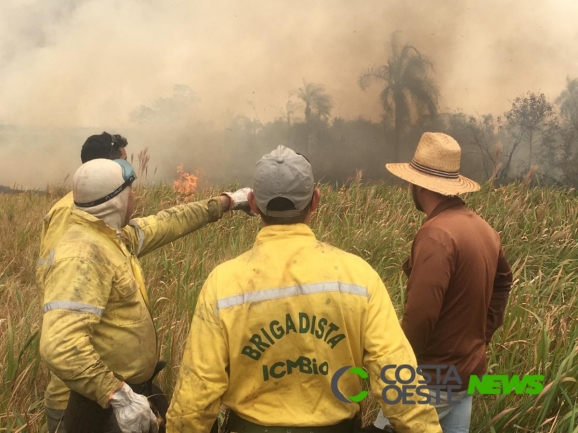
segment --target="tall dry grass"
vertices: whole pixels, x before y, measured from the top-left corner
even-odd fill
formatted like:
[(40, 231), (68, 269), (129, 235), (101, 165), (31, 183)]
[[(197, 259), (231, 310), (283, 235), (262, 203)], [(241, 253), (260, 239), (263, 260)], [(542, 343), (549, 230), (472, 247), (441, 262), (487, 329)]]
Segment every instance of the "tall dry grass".
[[(574, 190), (543, 188), (528, 189), (525, 185), (513, 184), (494, 190), (488, 184), (480, 192), (466, 197), (466, 202), (500, 232), (515, 278), (504, 325), (496, 334), (489, 350), (490, 370), (497, 374), (544, 374), (546, 387), (540, 395), (475, 396), (472, 431), (511, 432), (578, 432), (578, 313), (577, 196)], [(34, 284), (34, 268), (36, 263), (41, 219), (56, 197), (27, 193), (18, 195), (0, 195), (0, 432), (37, 432), (44, 422), (42, 397), (47, 378), (46, 367), (39, 361), (38, 350), (41, 298)], [(142, 261), (153, 305), (153, 313), (159, 337), (161, 358), (169, 360), (169, 366), (159, 377), (160, 385), (169, 392), (173, 388), (183, 347), (199, 290), (209, 272), (218, 264), (250, 248), (259, 228), (259, 221), (242, 214), (229, 215), (189, 236), (144, 257)], [(312, 222), (312, 227), (320, 239), (363, 257), (378, 271), (384, 280), (399, 314), (402, 310), (404, 277), (400, 269), (423, 217), (414, 208), (406, 190), (381, 184), (369, 186), (354, 182), (343, 187), (322, 186), (322, 204)], [(138, 213), (143, 216), (178, 203), (182, 199), (167, 185), (137, 189)], [(365, 419), (370, 419), (377, 403), (369, 401), (364, 406)], [(204, 190), (195, 194), (198, 199), (212, 196), (216, 191)]]

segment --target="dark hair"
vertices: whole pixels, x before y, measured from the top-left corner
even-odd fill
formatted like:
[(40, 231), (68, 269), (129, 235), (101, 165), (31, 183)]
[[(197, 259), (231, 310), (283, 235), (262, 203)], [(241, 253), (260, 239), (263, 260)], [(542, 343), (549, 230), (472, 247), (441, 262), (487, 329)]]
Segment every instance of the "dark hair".
[(90, 136), (82, 146), (81, 155), (82, 164), (92, 160), (101, 158), (106, 159), (119, 159), (122, 154), (120, 148), (128, 145), (127, 139), (118, 134), (112, 135), (106, 132), (101, 133), (103, 134)]
[[(311, 207), (313, 196), (311, 200), (308, 204), (300, 213), (298, 216), (290, 217), (274, 217), (267, 215), (265, 215), (259, 210), (262, 220), (268, 225), (286, 225), (304, 223)], [(283, 197), (277, 197), (271, 200), (270, 200), (267, 206), (267, 210), (273, 211), (296, 210), (294, 203), (290, 200)]]

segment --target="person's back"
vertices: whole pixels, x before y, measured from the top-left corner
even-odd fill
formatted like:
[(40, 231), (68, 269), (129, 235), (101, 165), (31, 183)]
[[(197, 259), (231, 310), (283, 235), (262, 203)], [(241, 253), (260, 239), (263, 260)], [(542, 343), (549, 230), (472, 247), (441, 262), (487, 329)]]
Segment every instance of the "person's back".
[[(483, 375), (486, 369), (485, 360), (486, 345), (503, 318), (496, 318), (496, 324), (488, 323), (487, 318), (499, 264), (505, 260), (498, 233), (479, 216), (464, 206), (462, 199), (454, 197), (445, 200), (435, 209), (416, 235), (414, 243), (422, 251), (427, 249), (426, 243), (436, 243), (431, 248), (439, 262), (438, 270), (446, 268), (450, 279), (445, 282), (444, 272), (432, 273), (419, 268), (408, 286), (409, 291), (427, 278), (432, 287), (436, 287), (437, 278), (444, 279), (439, 285), (444, 292), (440, 310), (436, 315), (437, 320), (429, 334), (413, 324), (419, 322), (412, 312), (428, 318), (428, 311), (439, 307), (426, 296), (414, 296), (401, 325), (412, 344), (419, 362), (423, 365), (454, 365), (462, 380), (461, 390), (467, 389), (469, 375)], [(405, 268), (411, 279), (413, 264), (410, 259)], [(445, 376), (443, 371), (439, 378), (441, 384)]]
[[(384, 331), (397, 320), (386, 291), (378, 283), (379, 275), (360, 258), (318, 241), (309, 227), (304, 224), (288, 225), (274, 225), (263, 228), (259, 234), (254, 248), (241, 256), (216, 268), (206, 296), (216, 301), (224, 333), (231, 336), (228, 340), (228, 355), (231, 360), (229, 377), (230, 386), (223, 396), (223, 404), (253, 422), (264, 425), (285, 425), (328, 426), (355, 417), (358, 405), (339, 405), (331, 392), (331, 376), (338, 368), (349, 365), (363, 365), (366, 324), (371, 315), (369, 298), (389, 308), (384, 312), (383, 337), (392, 351), (400, 351), (399, 362), (411, 356), (403, 352), (405, 337)], [(347, 395), (357, 395), (361, 390), (358, 380), (349, 381), (343, 392)]]
[[(297, 188), (302, 184), (309, 185), (299, 199), (295, 194), (282, 194), (260, 203), (261, 186), (276, 184), (268, 179), (255, 180), (255, 192), (249, 195), (249, 202), (255, 213), (260, 212), (266, 226), (260, 230), (253, 248), (240, 256), (217, 267), (210, 274), (199, 296), (177, 386), (168, 415), (167, 432), (188, 431), (207, 432), (216, 416), (221, 402), (231, 409), (228, 431), (260, 432), (264, 428), (281, 427), (285, 428), (306, 427), (308, 432), (352, 432), (360, 406), (334, 394), (333, 377), (340, 369), (363, 365), (368, 371), (374, 395), (379, 396), (385, 386), (380, 378), (382, 367), (391, 364), (417, 366), (415, 357), (402, 331), (389, 296), (378, 274), (362, 259), (318, 240), (308, 226), (309, 215), (318, 207), (320, 193), (309, 183), (299, 178), (303, 174), (292, 165), (290, 170), (279, 176)], [(441, 432), (433, 407), (415, 403), (419, 399), (414, 395), (407, 399), (414, 404), (382, 404), (398, 432)], [(339, 381), (339, 392), (347, 396), (355, 396), (363, 392), (359, 376), (345, 374)], [(295, 158), (296, 154), (281, 146), (270, 155), (281, 165)], [(288, 199), (297, 205), (285, 218), (283, 206), (271, 209), (267, 204), (281, 199), (281, 204)], [(272, 167), (282, 172), (288, 167)]]

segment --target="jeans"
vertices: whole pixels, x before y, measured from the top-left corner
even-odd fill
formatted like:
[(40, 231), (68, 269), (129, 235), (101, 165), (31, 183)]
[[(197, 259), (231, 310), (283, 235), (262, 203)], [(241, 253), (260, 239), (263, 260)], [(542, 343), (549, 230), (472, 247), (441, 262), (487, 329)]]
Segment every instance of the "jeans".
[[(470, 425), (472, 408), (473, 395), (468, 395), (466, 390), (459, 393), (457, 397), (453, 394), (452, 399), (452, 404), (448, 404), (444, 391), (441, 394), (440, 404), (431, 404), (436, 408), (443, 433), (468, 433)], [(381, 409), (374, 423), (376, 427), (383, 429), (386, 425), (391, 425), (388, 420), (384, 416)]]

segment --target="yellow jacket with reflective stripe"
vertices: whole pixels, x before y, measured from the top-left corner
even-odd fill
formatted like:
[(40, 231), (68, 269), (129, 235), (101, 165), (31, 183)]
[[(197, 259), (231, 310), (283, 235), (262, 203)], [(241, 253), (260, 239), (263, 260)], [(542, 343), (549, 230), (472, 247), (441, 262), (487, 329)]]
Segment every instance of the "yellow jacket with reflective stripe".
[[(360, 409), (359, 403), (342, 403), (332, 394), (331, 379), (336, 370), (346, 366), (365, 367), (369, 373), (373, 393), (380, 402), (384, 384), (379, 377), (381, 368), (388, 364), (409, 364), (416, 367), (416, 359), (399, 323), (389, 296), (378, 274), (363, 259), (318, 241), (306, 224), (265, 226), (260, 232), (252, 249), (242, 255), (215, 268), (208, 278), (199, 296), (182, 360), (179, 376), (168, 414), (168, 433), (185, 432), (208, 433), (222, 403), (250, 422), (266, 426), (329, 426), (354, 417)], [(384, 412), (398, 433), (441, 433), (436, 411), (429, 405), (382, 405)], [(344, 396), (355, 396), (363, 390), (360, 377), (346, 373), (339, 381), (339, 388)]]
[(44, 312), (40, 351), (51, 372), (51, 381), (45, 393), (45, 406), (55, 409), (65, 409), (71, 388), (105, 406), (112, 390), (119, 384), (119, 377), (130, 383), (140, 383), (149, 379), (157, 361), (156, 335), (149, 311), (145, 285), (137, 258), (153, 250), (220, 218), (222, 214), (219, 198), (174, 207), (149, 217), (135, 219), (119, 233), (102, 221), (85, 212), (72, 209), (72, 202), (64, 198), (45, 220), (41, 250), (45, 254), (40, 259), (37, 271), (38, 282), (44, 293)]

